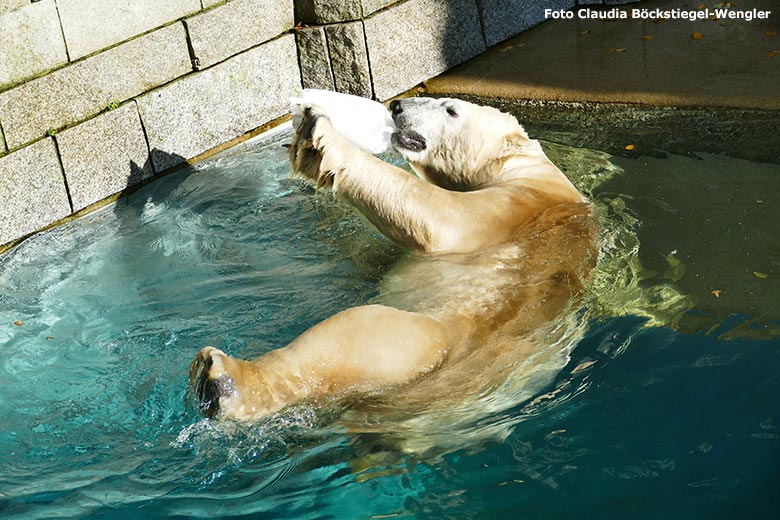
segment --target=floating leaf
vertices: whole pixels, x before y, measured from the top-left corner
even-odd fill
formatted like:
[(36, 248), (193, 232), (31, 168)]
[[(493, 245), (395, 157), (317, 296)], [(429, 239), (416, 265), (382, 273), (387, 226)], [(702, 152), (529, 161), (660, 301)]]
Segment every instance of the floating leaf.
[(778, 50), (773, 50), (764, 54), (764, 58), (776, 57), (780, 57), (780, 51)]
[(698, 32), (693, 32), (692, 34), (692, 38), (696, 40), (700, 40), (704, 38), (704, 36), (702, 33)]
[(719, 298), (721, 294), (721, 291), (716, 289), (716, 290), (711, 291), (711, 294), (715, 296), (717, 298)]
[(577, 35), (586, 35), (591, 33), (591, 31), (589, 30), (585, 30), (577, 33)]
[(764, 279), (768, 278), (769, 275), (765, 273), (761, 272), (753, 272), (754, 276), (755, 276), (760, 279)]
[(18, 327), (23, 325), (23, 322), (21, 320), (17, 320), (13, 322), (14, 325)]
[(633, 150), (635, 149), (635, 145), (631, 144), (629, 144), (625, 146), (625, 150)]
[(774, 31), (765, 31), (763, 34), (766, 36), (773, 37), (771, 36), (775, 36), (778, 34)]
[(697, 10), (703, 10), (707, 9), (706, 5), (702, 4), (701, 4), (697, 6)]
[(653, 39), (653, 36), (651, 35), (643, 35), (642, 38), (642, 40), (648, 41)]

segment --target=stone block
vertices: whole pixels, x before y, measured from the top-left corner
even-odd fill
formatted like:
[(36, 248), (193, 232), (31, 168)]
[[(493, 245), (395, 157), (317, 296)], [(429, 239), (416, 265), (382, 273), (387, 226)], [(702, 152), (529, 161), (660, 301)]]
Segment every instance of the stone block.
[(131, 101), (114, 110), (102, 114), (95, 118), (57, 134), (55, 138), (59, 148), (62, 164), (70, 193), (73, 210), (77, 211), (124, 189), (134, 185), (153, 175), (148, 148), (135, 102)]
[(295, 33), (299, 56), (302, 84), (303, 88), (312, 88), (328, 90), (335, 90), (335, 86), (329, 58), (328, 44), (326, 39), (324, 27), (311, 27), (298, 30)]
[(535, 0), (482, 0), (481, 5), (486, 44), (492, 46), (544, 21), (544, 10), (548, 8), (553, 10), (568, 9), (575, 6), (575, 0), (549, 0), (542, 2)]
[(155, 171), (159, 172), (200, 154), (256, 128), (288, 112), (290, 96), (301, 87), (294, 37), (288, 34), (230, 59), (215, 66), (182, 79), (138, 98), (138, 106), (148, 139)]
[(77, 59), (183, 17), (188, 14), (199, 11), (201, 7), (200, 0), (57, 0), (63, 31), (71, 60)]
[(295, 12), (296, 20), (306, 23), (313, 24), (324, 24), (358, 20), (362, 18), (362, 9), (361, 0), (295, 0)]
[(362, 6), (363, 16), (367, 16), (400, 0), (362, 0)]
[(184, 27), (180, 22), (144, 36), (4, 92), (0, 93), (0, 118), (9, 148), (14, 148), (42, 136), (50, 129), (57, 129), (83, 120), (104, 110), (109, 104), (124, 101), (191, 71), (191, 66)]
[(52, 223), (69, 215), (71, 210), (55, 146), (51, 138), (46, 138), (0, 158), (0, 199), (3, 203), (0, 207), (0, 244), (6, 244), (16, 239), (35, 232)]
[(369, 66), (363, 26), (363, 22), (351, 22), (326, 26), (327, 41), (336, 91), (371, 98), (372, 94), (371, 76)]
[(225, 4), (187, 19), (186, 22), (194, 55), (200, 68), (204, 68), (226, 59), (231, 56), (269, 40), (292, 28), (294, 24), (293, 0), (233, 0)]
[(474, 0), (411, 0), (387, 10), (380, 11), (364, 21), (375, 96), (378, 100), (386, 100), (484, 51), (485, 45), (482, 35), (477, 7)]
[(0, 14), (0, 90), (24, 81), (58, 66), (67, 63), (68, 59), (54, 0), (48, 0), (27, 5), (6, 14)]
[(30, 0), (0, 0), (0, 15), (17, 9), (30, 3)]

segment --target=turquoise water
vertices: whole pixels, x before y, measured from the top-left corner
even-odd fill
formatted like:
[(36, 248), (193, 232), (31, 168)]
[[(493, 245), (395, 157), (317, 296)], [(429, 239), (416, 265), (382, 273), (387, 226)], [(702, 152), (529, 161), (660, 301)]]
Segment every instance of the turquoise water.
[(618, 159), (597, 151), (547, 144), (548, 153), (599, 205), (604, 229), (601, 261), (584, 317), (586, 329), (565, 367), (531, 399), (477, 418), (451, 435), (465, 440), (429, 453), (395, 452), (377, 424), (369, 435), (345, 432), (328, 412), (301, 405), (255, 425), (220, 424), (200, 418), (186, 393), (188, 364), (199, 348), (210, 343), (244, 359), (283, 345), (305, 329), (341, 309), (365, 302), (377, 294), (382, 276), (402, 253), (335, 200), (287, 178), (286, 134), (276, 134), (157, 181), (104, 210), (32, 238), (0, 258), (0, 517), (162, 518), (166, 517), (341, 518), (776, 518), (780, 516), (780, 359), (779, 258), (776, 209), (780, 203), (780, 167), (715, 156)]

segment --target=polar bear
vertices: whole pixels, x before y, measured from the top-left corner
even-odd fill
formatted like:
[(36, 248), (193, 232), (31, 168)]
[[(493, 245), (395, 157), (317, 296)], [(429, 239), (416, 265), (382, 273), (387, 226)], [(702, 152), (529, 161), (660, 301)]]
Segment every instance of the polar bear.
[(455, 98), (411, 98), (392, 101), (390, 108), (397, 131), (392, 135), (392, 147), (412, 166), (415, 176), (354, 146), (335, 131), (326, 116), (314, 106), (306, 110), (290, 149), (292, 170), (320, 187), (326, 186), (361, 212), (380, 231), (409, 252), (386, 276), (377, 301), (340, 312), (302, 333), (290, 344), (251, 361), (236, 359), (213, 347), (202, 348), (190, 366), (190, 384), (201, 411), (210, 418), (256, 420), (301, 400), (323, 396), (386, 395), (411, 408), (432, 399), (444, 403), (484, 394), (513, 367), (539, 354), (549, 322), (572, 309), (593, 264), (596, 227), (591, 204), (546, 156), (537, 140), (531, 139), (513, 116)]

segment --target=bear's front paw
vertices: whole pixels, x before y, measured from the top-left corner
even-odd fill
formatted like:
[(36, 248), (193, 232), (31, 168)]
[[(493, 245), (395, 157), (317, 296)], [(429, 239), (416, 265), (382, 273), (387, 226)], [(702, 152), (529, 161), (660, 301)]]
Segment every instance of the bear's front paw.
[(338, 146), (340, 137), (335, 131), (326, 115), (316, 107), (306, 107), (301, 111), (300, 118), (296, 118), (296, 135), (290, 148), (290, 156), (293, 172), (312, 182), (319, 188), (323, 186), (332, 187), (336, 171), (331, 166), (334, 161), (328, 160)]

